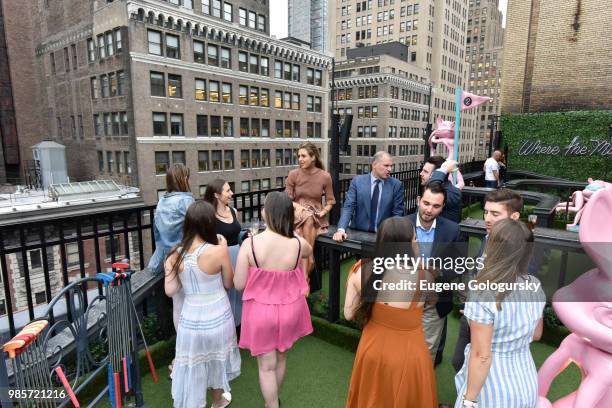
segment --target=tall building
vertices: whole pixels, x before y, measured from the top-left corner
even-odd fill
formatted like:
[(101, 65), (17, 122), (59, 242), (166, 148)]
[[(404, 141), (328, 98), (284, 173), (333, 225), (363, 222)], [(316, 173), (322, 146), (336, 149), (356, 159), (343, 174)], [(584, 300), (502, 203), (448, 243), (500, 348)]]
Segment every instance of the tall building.
[(408, 60), (408, 47), (397, 42), (349, 50), (349, 58), (335, 65), (335, 88), (332, 92), (332, 100), (335, 104), (333, 113), (338, 113), (344, 121), (348, 115), (353, 115), (349, 148), (342, 156), (340, 168), (343, 178), (370, 172), (371, 157), (378, 151), (386, 151), (394, 156), (395, 171), (400, 171), (417, 169), (423, 157), (423, 143), (429, 110), (429, 72), (416, 66)]
[(514, 0), (509, 2), (504, 50), (506, 63), (503, 67), (502, 112), (507, 113), (567, 111), (576, 110), (597, 110), (612, 109), (612, 53), (609, 48), (612, 43), (612, 32), (609, 28), (612, 17), (612, 9), (608, 3), (595, 0), (584, 0), (573, 2), (560, 2), (552, 0)]
[(31, 114), (38, 126), (24, 132), (29, 138), (49, 137), (66, 146), (70, 180), (96, 177), (113, 179), (121, 183), (140, 186), (145, 203), (153, 203), (165, 189), (165, 169), (170, 164), (180, 162), (191, 168), (191, 187), (197, 197), (212, 178), (225, 178), (238, 193), (280, 186), (289, 170), (296, 164), (295, 151), (302, 140), (308, 138), (321, 147), (326, 158), (328, 89), (327, 72), (331, 60), (321, 53), (271, 38), (269, 34), (269, 5), (267, 0), (141, 0), (89, 2), (66, 0), (62, 2), (43, 1), (30, 3), (34, 52), (26, 68), (30, 70), (32, 99)]
[(309, 43), (312, 49), (326, 54), (329, 48), (328, 27), (328, 19), (327, 15), (328, 9), (328, 0), (288, 0), (288, 36)]
[(474, 155), (477, 160), (483, 160), (488, 156), (489, 144), (496, 127), (500, 113), (501, 101), (501, 78), (503, 55), (503, 44), (504, 30), (502, 25), (503, 14), (498, 8), (498, 0), (470, 0), (469, 5), (467, 38), (465, 62), (469, 70), (469, 83), (468, 88), (472, 93), (492, 97), (493, 101), (482, 105), (475, 108), (476, 118), (476, 135)]
[[(412, 0), (408, 1), (392, 0), (337, 0), (330, 3), (330, 38), (333, 45), (332, 50), (337, 61), (347, 60), (347, 50), (354, 48), (397, 41), (409, 46), (409, 60), (417, 67), (428, 71), (432, 89), (431, 124), (439, 117), (454, 121), (455, 111), (455, 87), (466, 88), (468, 71), (464, 62), (468, 13), (468, 0)], [(462, 113), (459, 153), (459, 161), (470, 161), (474, 157), (475, 123), (475, 114), (470, 111)], [(438, 154), (447, 155), (442, 146)]]

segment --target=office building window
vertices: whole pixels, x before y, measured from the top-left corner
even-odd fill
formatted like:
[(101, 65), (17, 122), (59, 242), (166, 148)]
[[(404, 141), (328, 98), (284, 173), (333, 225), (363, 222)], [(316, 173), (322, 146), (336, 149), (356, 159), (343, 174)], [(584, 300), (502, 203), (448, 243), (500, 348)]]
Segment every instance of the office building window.
[(269, 107), (269, 90), (267, 89), (263, 89), (263, 87), (260, 91), (260, 106), (265, 107)]
[(94, 42), (92, 38), (88, 38), (90, 39), (87, 39), (87, 43), (88, 61), (90, 63), (95, 61), (95, 46)]
[(110, 93), (110, 87), (109, 80), (107, 75), (103, 75), (101, 76), (102, 90), (102, 97), (104, 98), (109, 97)]
[(284, 64), (284, 79), (287, 80), (291, 80), (292, 78), (292, 71), (291, 64), (286, 62)]
[(198, 151), (198, 171), (210, 171), (209, 152), (207, 151)]
[(240, 50), (238, 54), (239, 60), (238, 58), (239, 64), (239, 70), (243, 72), (248, 72), (248, 53), (241, 51)]
[(253, 106), (258, 106), (259, 104), (259, 88), (251, 86), (250, 89), (250, 105)]
[(274, 107), (279, 109), (282, 108), (282, 92), (280, 91), (275, 91), (275, 96)]
[(206, 84), (205, 80), (201, 79), (195, 79), (195, 99), (201, 101), (206, 100)]
[(172, 154), (172, 163), (175, 164), (181, 164), (186, 165), (185, 155), (185, 151), (173, 151)]
[(270, 123), (269, 119), (262, 119), (261, 124), (261, 136), (264, 137), (269, 137), (269, 131)]
[(120, 120), (119, 113), (112, 113), (111, 115), (112, 119), (112, 123), (113, 135), (120, 135)]
[(252, 54), (249, 57), (249, 59), (250, 73), (255, 74), (259, 74), (259, 59), (258, 55)]
[(225, 103), (232, 103), (232, 84), (230, 83), (222, 83), (222, 102)]
[(254, 137), (259, 137), (260, 135), (259, 130), (260, 132), (259, 123), (260, 125), (260, 120), (257, 118), (251, 118), (251, 136)]
[(240, 136), (243, 137), (248, 137), (249, 135), (249, 118), (240, 118)]
[(114, 30), (115, 44), (116, 51), (117, 53), (121, 53), (122, 51), (122, 37), (121, 30), (122, 29), (118, 28)]
[(112, 128), (111, 115), (108, 113), (104, 113), (104, 134), (107, 136), (111, 136), (112, 134)]
[(310, 68), (307, 68), (307, 84), (315, 85), (314, 84), (314, 69)]
[(170, 116), (171, 132), (171, 136), (183, 136), (184, 134), (183, 118), (183, 114), (172, 113)]
[(106, 40), (106, 53), (108, 57), (114, 55), (113, 38), (112, 32), (108, 32), (105, 34)]
[[(156, 55), (162, 55), (161, 33), (157, 31), (148, 30), (148, 49), (149, 53)], [(98, 39), (99, 41), (99, 36)]]
[(222, 151), (220, 150), (213, 150), (211, 153), (212, 165), (212, 169), (213, 171), (218, 170), (222, 170)]
[(296, 64), (292, 65), (292, 80), (295, 81), (299, 82), (300, 80), (300, 66)]
[(294, 121), (293, 124), (293, 137), (298, 138), (300, 137), (300, 122), (298, 121)]
[(209, 101), (212, 102), (220, 102), (220, 96), (219, 91), (220, 93), (219, 86), (219, 82), (215, 81), (209, 81)]
[(322, 98), (320, 97), (315, 97), (314, 107), (314, 111), (317, 112), (322, 112)]
[(169, 165), (169, 152), (155, 152), (155, 169), (156, 175), (158, 175), (165, 174)]
[(179, 37), (174, 35), (167, 34), (165, 35), (166, 41), (166, 57), (171, 58), (180, 59), (180, 42)]
[(241, 192), (250, 192), (250, 181), (242, 181), (241, 184)]
[(223, 7), (224, 11), (224, 19), (231, 22), (233, 19), (233, 8), (231, 4), (229, 3), (224, 3)]
[(292, 98), (291, 109), (295, 110), (299, 110), (300, 108), (300, 96), (298, 93), (294, 93), (293, 95), (292, 93)]
[(282, 166), (283, 164), (283, 150), (281, 149), (275, 149), (275, 165), (278, 166)]
[(278, 137), (282, 137), (283, 135), (283, 121), (281, 120), (276, 120), (275, 125), (275, 136)]
[(221, 120), (220, 116), (210, 116), (211, 136), (216, 137), (220, 137), (221, 135)]
[(72, 69), (75, 70), (76, 70), (78, 66), (78, 62), (76, 45), (74, 44), (71, 45), (72, 63)]
[(231, 150), (225, 150), (223, 154), (224, 154), (224, 170), (230, 170), (234, 169), (234, 152)]
[(104, 155), (103, 151), (97, 151), (98, 159), (98, 168), (100, 173), (104, 173), (105, 166), (104, 165)]
[(283, 108), (286, 109), (291, 109), (291, 93), (287, 92), (286, 92), (284, 93), (283, 94)]
[(204, 43), (203, 42), (194, 40), (193, 43), (193, 50), (194, 62), (200, 63), (204, 64), (205, 62), (204, 47)]
[(167, 120), (166, 113), (154, 112), (153, 115), (153, 134), (157, 136), (167, 136), (168, 133), (167, 128)]
[(242, 8), (239, 8), (239, 24), (242, 26), (246, 26), (247, 24), (247, 10)]
[(99, 85), (98, 80), (96, 77), (92, 77), (91, 79), (90, 77), (91, 93), (91, 97), (92, 99), (96, 99), (100, 97), (99, 92)]
[(100, 115), (98, 114), (94, 114), (93, 117), (94, 129), (94, 133), (96, 137), (98, 137), (102, 136), (104, 131), (102, 125), (102, 119)]
[(104, 35), (102, 34), (97, 36), (97, 43), (98, 55), (100, 59), (102, 59), (106, 57), (105, 44), (104, 39)]
[(150, 72), (151, 96), (158, 96), (165, 97), (165, 81), (163, 73), (155, 72)]
[(225, 47), (221, 47), (220, 65), (222, 68), (231, 69), (231, 51), (230, 49)]
[(205, 115), (196, 115), (196, 126), (197, 136), (208, 136), (208, 117)]
[(124, 95), (125, 93), (125, 75), (124, 71), (118, 71), (117, 73), (118, 91), (118, 95)]
[(117, 94), (117, 78), (115, 73), (109, 73), (108, 75), (109, 79), (110, 89), (110, 96), (116, 96)]
[(207, 49), (208, 65), (217, 66), (219, 65), (218, 52), (218, 46), (214, 45), (208, 44)]
[(260, 75), (267, 76), (269, 75), (269, 61), (268, 57), (260, 57)]
[[(270, 167), (270, 151), (269, 149), (265, 149), (261, 151), (262, 155), (262, 159), (261, 157), (263, 167)], [(266, 188), (269, 188), (269, 184), (268, 187)]]
[(249, 11), (248, 14), (248, 27), (251, 28), (255, 29), (256, 27), (256, 13), (252, 11)]
[(274, 73), (274, 77), (277, 79), (282, 79), (282, 74), (283, 64), (281, 61), (275, 60), (275, 64), (274, 69), (275, 69)]
[(223, 117), (223, 136), (226, 137), (232, 137), (233, 135), (233, 118), (231, 117)]
[(263, 15), (258, 15), (257, 24), (257, 30), (264, 32), (266, 31), (266, 17)]
[(180, 75), (168, 74), (168, 97), (177, 98), (182, 98), (182, 79)]
[(128, 126), (128, 119), (127, 112), (121, 112), (120, 117), (121, 115), (121, 131), (122, 135), (128, 135), (129, 131)]
[(221, 18), (221, 0), (212, 0), (212, 14), (214, 17)]
[(242, 105), (248, 105), (248, 87), (243, 85), (240, 85), (239, 88), (239, 104)]
[(202, 12), (205, 14), (209, 14), (211, 13), (210, 6), (210, 1), (212, 0), (202, 0)]
[(256, 168), (261, 167), (261, 159), (260, 150), (252, 150), (251, 153), (251, 167)]
[(243, 149), (242, 151), (241, 149), (240, 164), (241, 168), (249, 168), (250, 166), (250, 150)]

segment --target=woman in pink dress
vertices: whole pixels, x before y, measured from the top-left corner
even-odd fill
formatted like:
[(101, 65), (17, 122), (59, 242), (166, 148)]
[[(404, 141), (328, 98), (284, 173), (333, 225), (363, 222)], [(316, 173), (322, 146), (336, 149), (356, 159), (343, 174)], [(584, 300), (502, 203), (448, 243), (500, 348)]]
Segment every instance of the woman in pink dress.
[(267, 195), (264, 205), (263, 216), (267, 226), (265, 231), (245, 241), (242, 245), (238, 255), (234, 279), (235, 289), (243, 290), (243, 309), (242, 313), (240, 347), (250, 350), (252, 355), (257, 357), (260, 385), (266, 408), (277, 408), (279, 405), (278, 394), (284, 378), (286, 364), (286, 353), (298, 339), (312, 333), (313, 329), (305, 296), (308, 288), (303, 265), (312, 252), (311, 246), (301, 237), (294, 235), (294, 211), (291, 199), (285, 193), (273, 192)]

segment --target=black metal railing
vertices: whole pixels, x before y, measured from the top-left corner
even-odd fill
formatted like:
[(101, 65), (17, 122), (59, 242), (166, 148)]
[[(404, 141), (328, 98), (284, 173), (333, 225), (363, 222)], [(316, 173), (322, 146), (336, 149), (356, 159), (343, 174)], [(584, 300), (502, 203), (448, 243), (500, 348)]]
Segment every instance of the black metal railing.
[(106, 209), (100, 212), (88, 212), (77, 215), (43, 219), (29, 222), (6, 224), (0, 226), (0, 262), (4, 295), (1, 314), (8, 324), (0, 326), (3, 336), (15, 334), (17, 329), (35, 318), (38, 310), (52, 299), (56, 293), (75, 279), (88, 277), (107, 270), (114, 261), (127, 258), (135, 269), (142, 269), (145, 264), (145, 256), (150, 254), (156, 248), (151, 229), (155, 206), (143, 206), (141, 202), (138, 206), (116, 210)]

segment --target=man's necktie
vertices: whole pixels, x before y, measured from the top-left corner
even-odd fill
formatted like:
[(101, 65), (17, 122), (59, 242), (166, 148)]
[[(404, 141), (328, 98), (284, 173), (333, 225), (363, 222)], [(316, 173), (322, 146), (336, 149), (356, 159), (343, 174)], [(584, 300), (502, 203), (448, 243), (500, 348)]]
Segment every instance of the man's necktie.
[(375, 232), (377, 223), (378, 214), (377, 212), (380, 193), (380, 184), (381, 182), (378, 178), (375, 182), (374, 189), (372, 193), (371, 204), (370, 219), (369, 232)]

